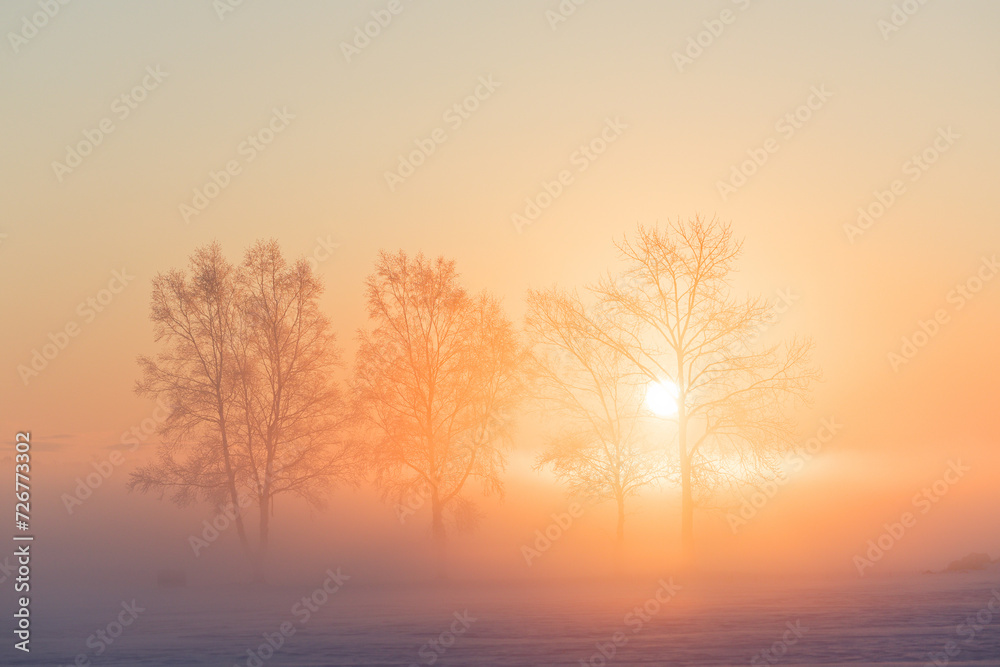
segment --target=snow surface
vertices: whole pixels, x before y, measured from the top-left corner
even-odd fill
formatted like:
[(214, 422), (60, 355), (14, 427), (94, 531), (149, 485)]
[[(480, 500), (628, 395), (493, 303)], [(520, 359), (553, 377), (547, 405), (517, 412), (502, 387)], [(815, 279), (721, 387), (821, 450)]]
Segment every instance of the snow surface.
[[(451, 627), (455, 613), (467, 610), (476, 620), (432, 663), (440, 666), (513, 665), (603, 665), (597, 643), (608, 644), (619, 630), (626, 638), (606, 665), (747, 665), (758, 652), (780, 641), (791, 623), (807, 629), (773, 664), (784, 665), (927, 665), (932, 652), (942, 655), (947, 642), (954, 641), (961, 650), (948, 665), (1000, 665), (1000, 612), (971, 636), (959, 626), (985, 608), (1000, 582), (997, 572), (974, 573), (871, 577), (837, 580), (805, 579), (786, 581), (770, 578), (692, 581), (673, 579), (683, 587), (638, 629), (625, 618), (632, 609), (649, 601), (658, 586), (655, 579), (616, 584), (590, 582), (373, 586), (350, 580), (305, 624), (291, 612), (296, 601), (316, 588), (312, 586), (193, 586), (185, 588), (102, 591), (35, 605), (30, 656), (12, 650), (9, 638), (0, 652), (0, 664), (69, 665), (82, 652), (96, 666), (247, 665), (247, 648), (255, 648), (284, 621), (292, 621), (296, 631), (264, 666), (426, 665), (436, 653), (422, 646)], [(86, 644), (89, 636), (115, 619), (123, 602), (134, 599), (146, 610), (100, 657)]]

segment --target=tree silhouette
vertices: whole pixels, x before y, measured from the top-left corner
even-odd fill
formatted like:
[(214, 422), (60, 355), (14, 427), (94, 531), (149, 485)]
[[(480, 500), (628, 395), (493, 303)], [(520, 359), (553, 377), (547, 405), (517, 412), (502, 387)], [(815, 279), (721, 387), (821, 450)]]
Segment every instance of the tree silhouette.
[(776, 465), (776, 455), (790, 445), (795, 435), (788, 408), (807, 399), (810, 385), (819, 373), (808, 364), (812, 343), (806, 339), (754, 350), (752, 343), (770, 308), (763, 298), (734, 298), (729, 280), (743, 244), (733, 239), (731, 225), (696, 217), (690, 221), (669, 223), (665, 229), (639, 227), (634, 237), (617, 244), (626, 265), (621, 279), (606, 278), (594, 290), (612, 315), (611, 326), (602, 333), (602, 341), (628, 358), (649, 382), (672, 381), (677, 393), (675, 424), (681, 488), (681, 529), (684, 558), (690, 563), (694, 553), (693, 510), (718, 485), (749, 478)]
[(430, 499), (432, 535), (443, 559), (448, 520), (459, 528), (473, 524), (477, 517), (476, 506), (462, 493), (470, 479), (479, 483), (485, 493), (503, 493), (502, 480), (509, 440), (510, 414), (521, 398), (523, 352), (512, 327), (496, 299), (485, 293), (472, 297), (459, 284), (454, 262), (441, 258), (431, 261), (421, 255), (411, 258), (401, 251), (396, 254), (380, 252), (375, 271), (365, 283), (371, 329), (360, 333), (354, 384), (360, 414), (369, 434), (368, 459), (382, 493), (398, 502), (419, 493)]
[(616, 502), (617, 510), (617, 543), (620, 552), (624, 537), (626, 499), (667, 474), (667, 460), (660, 448), (653, 448), (644, 433), (642, 399), (645, 383), (625, 354), (603, 342), (602, 338), (612, 326), (608, 312), (584, 305), (576, 294), (552, 289), (544, 291), (529, 291), (526, 324), (534, 343), (533, 385), (545, 412), (563, 417), (558, 430), (538, 459), (538, 466), (551, 466), (557, 477), (568, 485), (572, 493)]
[[(174, 270), (154, 277), (151, 310), (155, 341), (164, 348), (155, 358), (139, 357), (143, 378), (136, 383), (138, 395), (166, 399), (174, 408), (159, 432), (164, 440), (154, 461), (138, 468), (131, 476), (129, 490), (170, 492), (172, 500), (182, 506), (201, 500), (230, 505), (241, 544), (260, 578), (268, 546), (274, 496), (292, 493), (319, 507), (332, 482), (351, 479), (356, 469), (356, 456), (340, 438), (347, 417), (346, 402), (333, 377), (341, 359), (329, 322), (316, 306), (323, 287), (305, 260), (288, 265), (275, 241), (260, 242), (249, 248), (242, 264), (235, 268), (223, 256), (218, 243), (194, 252), (188, 272)], [(258, 512), (257, 545), (252, 546), (241, 509), (254, 504)]]

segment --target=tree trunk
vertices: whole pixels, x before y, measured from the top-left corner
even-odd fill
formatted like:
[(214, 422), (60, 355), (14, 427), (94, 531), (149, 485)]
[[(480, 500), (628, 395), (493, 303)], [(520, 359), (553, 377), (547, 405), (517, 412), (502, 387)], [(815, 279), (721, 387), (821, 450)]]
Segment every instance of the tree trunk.
[(618, 517), (617, 525), (616, 540), (619, 548), (623, 545), (624, 541), (625, 508), (625, 500), (623, 496), (619, 494), (617, 497)]
[(271, 501), (271, 496), (269, 484), (265, 483), (265, 488), (259, 501), (259, 524), (258, 549), (254, 563), (254, 578), (259, 583), (263, 583), (265, 579), (264, 573), (269, 543), (270, 511)]
[(618, 515), (616, 537), (614, 553), (614, 569), (616, 575), (621, 576), (624, 574), (625, 557), (624, 550), (625, 499), (623, 495), (619, 493), (616, 499), (617, 501)]
[(682, 463), (681, 535), (682, 549), (682, 562), (685, 567), (690, 567), (694, 562), (693, 512), (693, 500), (690, 465), (690, 461), (684, 459)]
[(446, 548), (446, 532), (443, 517), (443, 504), (439, 496), (438, 490), (435, 488), (432, 493), (432, 533), (435, 551), (437, 574), (438, 578), (443, 580), (447, 578)]
[(270, 501), (269, 497), (265, 496), (260, 500), (259, 535), (259, 550), (262, 561), (267, 550), (269, 542), (269, 535)]
[(691, 458), (687, 448), (687, 417), (683, 397), (678, 400), (678, 437), (681, 473), (682, 492), (681, 505), (681, 544), (682, 550), (681, 557), (682, 569), (690, 569), (694, 564), (695, 559), (694, 550), (693, 523), (693, 498), (691, 472)]
[[(227, 475), (230, 498), (234, 508), (235, 522), (240, 542), (246, 554), (250, 555), (252, 551), (248, 540), (242, 515), (242, 506), (235, 482), (235, 475), (232, 469), (228, 449), (224, 443), (224, 454), (225, 466)], [(225, 435), (223, 439), (225, 442)]]
[(227, 428), (224, 409), (220, 400), (218, 407), (220, 422), (221, 442), (228, 489), (235, 516), (234, 521), (243, 551), (251, 562), (251, 566), (256, 570), (254, 563), (254, 555), (247, 536), (242, 515), (242, 505), (237, 488), (235, 478), (235, 472), (232, 465), (229, 448)]

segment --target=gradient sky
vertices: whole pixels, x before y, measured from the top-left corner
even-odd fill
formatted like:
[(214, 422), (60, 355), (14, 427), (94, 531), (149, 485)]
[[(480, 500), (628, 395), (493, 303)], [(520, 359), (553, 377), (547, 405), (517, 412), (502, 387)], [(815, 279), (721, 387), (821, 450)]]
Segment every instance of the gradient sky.
[[(513, 317), (521, 317), (527, 287), (585, 285), (616, 264), (613, 240), (641, 225), (699, 214), (730, 220), (746, 242), (736, 289), (769, 297), (788, 289), (798, 299), (772, 333), (812, 335), (825, 379), (800, 421), (804, 438), (832, 415), (846, 427), (741, 536), (731, 536), (721, 515), (699, 515), (697, 528), (722, 554), (851, 570), (850, 556), (911, 505), (910, 498), (960, 457), (974, 469), (918, 526), (890, 565), (934, 568), (970, 550), (1000, 550), (995, 524), (999, 432), (997, 383), (1000, 279), (990, 282), (959, 311), (947, 295), (1000, 251), (996, 190), (1000, 141), (1000, 4), (986, 0), (928, 3), (885, 39), (877, 23), (893, 14), (893, 2), (667, 2), (591, 0), (553, 29), (546, 16), (559, 2), (402, 0), (402, 11), (348, 63), (340, 46), (389, 2), (246, 2), (220, 19), (210, 1), (69, 3), (15, 53), (8, 35), (0, 47), (3, 132), (0, 309), (4, 314), (0, 393), (2, 432), (31, 428), (37, 444), (41, 526), (72, 540), (101, 529), (111, 513), (119, 526), (169, 525), (173, 549), (210, 509), (181, 512), (152, 498), (125, 497), (123, 471), (75, 516), (68, 517), (57, 497), (154, 407), (132, 395), (137, 355), (155, 351), (147, 317), (152, 276), (185, 263), (194, 249), (216, 238), (234, 260), (257, 237), (276, 237), (288, 255), (312, 255), (322, 238), (340, 245), (318, 268), (328, 287), (323, 301), (349, 353), (364, 318), (361, 284), (382, 247), (454, 258), (469, 287), (499, 293)], [(484, 500), (488, 524), (465, 542), (516, 571), (517, 545), (567, 502), (546, 476), (528, 470), (537, 443), (526, 436), (512, 460), (507, 503)], [(366, 490), (339, 494), (321, 521), (336, 527), (355, 555), (418, 538), (423, 524), (400, 530), (389, 508)], [(635, 520), (652, 560), (676, 538), (673, 500), (661, 493), (643, 504)], [(16, 370), (70, 321), (80, 323), (79, 335), (26, 387)], [(383, 174), (440, 126), (448, 139), (393, 192)], [(913, 360), (894, 371), (886, 357), (942, 307), (950, 319)], [(205, 210), (186, 223), (178, 209), (232, 159), (243, 169)], [(574, 180), (535, 222), (518, 232), (510, 220), (564, 168)], [(51, 165), (107, 117), (116, 128), (60, 183)], [(851, 244), (843, 228), (898, 178), (906, 189), (875, 224)], [(772, 137), (779, 147), (739, 190), (723, 200), (717, 183)], [(89, 323), (76, 309), (122, 269), (136, 278)], [(295, 117), (251, 163), (237, 147), (268, 123), (276, 107)], [(609, 118), (628, 126), (582, 173), (573, 164), (574, 151), (600, 134)], [(725, 10), (734, 20), (681, 72), (673, 57)], [(112, 101), (141, 83), (149, 66), (167, 75), (125, 119), (116, 117)], [(907, 161), (931, 146), (943, 127), (959, 137), (917, 181), (904, 171)], [(500, 84), (457, 129), (442, 114), (476, 90), (482, 76)], [(790, 138), (775, 126), (807, 101), (814, 87), (832, 94)], [(0, 7), (3, 33), (21, 31), (23, 18), (39, 11), (36, 2), (13, 0)], [(116, 549), (120, 536), (93, 545), (94, 560), (142, 552)], [(604, 515), (575, 540), (601, 540)], [(344, 519), (344, 508), (360, 506), (367, 521)], [(126, 463), (129, 468), (152, 451), (144, 446)]]

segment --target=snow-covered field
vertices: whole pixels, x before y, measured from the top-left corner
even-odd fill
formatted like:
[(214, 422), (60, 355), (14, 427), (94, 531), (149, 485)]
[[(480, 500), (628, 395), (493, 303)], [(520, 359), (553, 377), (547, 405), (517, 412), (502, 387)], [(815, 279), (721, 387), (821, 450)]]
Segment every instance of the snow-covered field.
[[(75, 595), (59, 600), (44, 598), (35, 606), (31, 656), (14, 655), (5, 641), (2, 664), (69, 665), (82, 653), (81, 665), (251, 665), (464, 665), (651, 665), (840, 664), (926, 665), (936, 656), (940, 665), (1000, 665), (1000, 596), (991, 612), (989, 604), (1000, 579), (996, 573), (918, 575), (846, 580), (799, 579), (793, 582), (768, 579), (698, 582), (675, 580), (673, 591), (653, 579), (614, 585), (596, 583), (453, 585), (445, 589), (408, 585), (373, 587), (350, 579), (333, 595), (316, 595), (317, 587), (193, 587)], [(251, 658), (247, 649), (258, 651), (268, 635), (275, 639), (283, 625), (292, 631), (269, 659)], [(118, 618), (132, 622), (109, 644), (94, 633), (99, 629), (116, 634)], [(126, 609), (134, 597), (137, 607), (134, 622)], [(313, 611), (301, 603), (302, 597), (312, 595)]]

